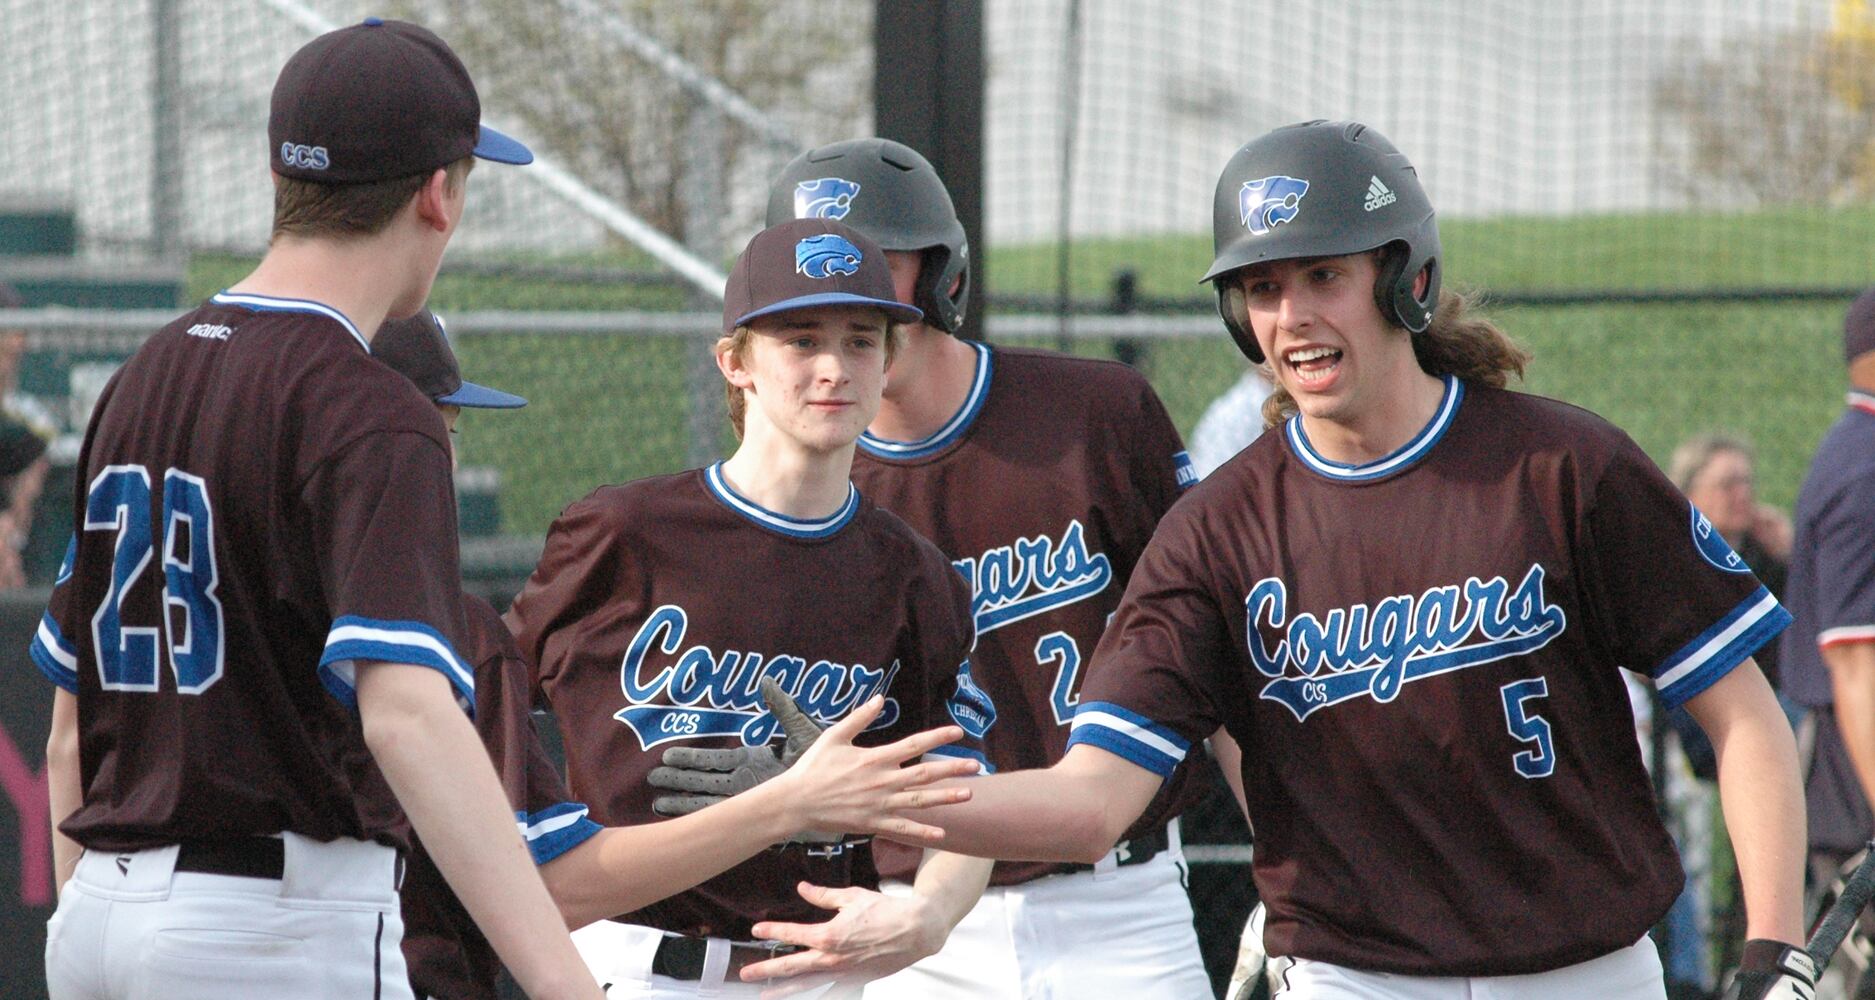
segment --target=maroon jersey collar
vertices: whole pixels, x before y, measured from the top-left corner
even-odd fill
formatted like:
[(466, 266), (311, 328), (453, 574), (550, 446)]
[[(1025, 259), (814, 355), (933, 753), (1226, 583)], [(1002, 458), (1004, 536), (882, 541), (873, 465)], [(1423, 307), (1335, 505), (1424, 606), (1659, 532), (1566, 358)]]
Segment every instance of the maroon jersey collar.
[(863, 431), (858, 441), (858, 448), (871, 457), (895, 460), (905, 460), (925, 457), (943, 450), (963, 437), (973, 423), (988, 397), (993, 367), (993, 357), (988, 345), (973, 342), (969, 345), (978, 352), (975, 374), (969, 393), (957, 412), (936, 432), (922, 440), (907, 442), (887, 440)]
[(827, 518), (815, 519), (800, 519), (769, 510), (735, 492), (721, 474), (721, 462), (704, 469), (704, 478), (708, 492), (721, 503), (758, 526), (789, 537), (807, 539), (822, 539), (836, 534), (853, 519), (859, 507), (859, 492), (850, 482), (847, 499), (836, 512)]
[(217, 305), (232, 306), (262, 313), (304, 313), (324, 316), (337, 322), (370, 354), (370, 344), (354, 324), (339, 310), (316, 301), (275, 297), (248, 293), (232, 293), (224, 291), (213, 296), (211, 301)]
[(1391, 475), (1415, 464), (1429, 454), (1453, 423), (1464, 396), (1464, 384), (1453, 375), (1446, 375), (1444, 397), (1432, 419), (1405, 444), (1388, 455), (1368, 463), (1352, 464), (1336, 462), (1321, 456), (1309, 442), (1299, 414), (1290, 418), (1284, 425), (1285, 437), (1292, 451), (1308, 468), (1330, 479), (1353, 482), (1374, 480)]

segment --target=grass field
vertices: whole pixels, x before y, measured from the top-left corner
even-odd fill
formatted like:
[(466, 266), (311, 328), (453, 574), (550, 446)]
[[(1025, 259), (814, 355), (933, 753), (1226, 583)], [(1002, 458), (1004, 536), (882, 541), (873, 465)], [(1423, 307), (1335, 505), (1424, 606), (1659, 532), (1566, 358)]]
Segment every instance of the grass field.
[[(1816, 441), (1841, 407), (1840, 322), (1846, 301), (1499, 308), (1499, 323), (1535, 354), (1526, 388), (1591, 408), (1626, 429), (1663, 465), (1676, 442), (1697, 430), (1723, 428), (1744, 433), (1760, 447), (1760, 491), (1771, 503), (1790, 504)], [(458, 345), (468, 375), (530, 397), (531, 407), (513, 414), (478, 414), (463, 422), (464, 461), (500, 469), (504, 532), (538, 535), (563, 505), (599, 484), (683, 468), (687, 441), (684, 375), (687, 342), (622, 333), (604, 337), (470, 336)], [(1875, 246), (1875, 210), (1797, 211), (1714, 216), (1534, 219), (1446, 224), (1447, 281), (1494, 292), (1548, 290), (1720, 289), (1738, 287), (1852, 288), (1872, 280), (1869, 250)], [(673, 290), (480, 274), (444, 275), (431, 300), (437, 310), (503, 309), (580, 310), (682, 307)], [(1210, 260), (1209, 240), (1201, 236), (1089, 241), (1074, 247), (1076, 296), (1102, 297), (1117, 266), (1135, 268), (1144, 295), (1171, 298), (1202, 294), (1193, 282)], [(1235, 381), (1243, 363), (1220, 329), (1215, 338), (1151, 342), (1140, 362), (1182, 431), (1189, 433), (1209, 401)], [(987, 272), (998, 293), (1046, 295), (1054, 289), (1052, 246), (991, 248)], [(191, 294), (203, 296), (239, 277), (249, 261), (200, 257), (191, 269)], [(1074, 347), (1080, 353), (1111, 355), (1112, 344), (1088, 341)]]

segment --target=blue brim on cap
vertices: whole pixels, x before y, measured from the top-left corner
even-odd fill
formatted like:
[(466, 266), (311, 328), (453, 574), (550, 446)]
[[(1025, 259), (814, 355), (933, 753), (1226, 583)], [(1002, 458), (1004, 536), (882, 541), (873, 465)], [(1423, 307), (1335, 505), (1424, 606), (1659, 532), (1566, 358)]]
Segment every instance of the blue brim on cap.
[(523, 397), (464, 381), (457, 390), (444, 396), (436, 397), (434, 401), (439, 404), (476, 408), (513, 409), (526, 406), (528, 401)]
[(882, 309), (893, 322), (908, 323), (921, 321), (924, 315), (922, 309), (895, 301), (878, 299), (845, 292), (828, 292), (796, 297), (771, 304), (745, 314), (737, 319), (735, 325), (742, 326), (754, 319), (781, 312), (823, 306), (867, 306)]
[(535, 156), (523, 143), (484, 124), (479, 126), (479, 138), (472, 155), (482, 159), (509, 164), (522, 165), (532, 163)]

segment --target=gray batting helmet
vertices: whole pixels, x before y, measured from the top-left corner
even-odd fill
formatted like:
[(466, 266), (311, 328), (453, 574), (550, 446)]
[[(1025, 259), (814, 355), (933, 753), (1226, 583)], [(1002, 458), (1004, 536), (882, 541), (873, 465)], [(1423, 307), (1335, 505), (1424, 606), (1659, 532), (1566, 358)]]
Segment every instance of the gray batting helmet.
[[(1382, 134), (1360, 123), (1317, 120), (1281, 127), (1250, 142), (1234, 154), (1220, 176), (1214, 200), (1215, 259), (1202, 280), (1212, 282), (1218, 294), (1220, 314), (1240, 349), (1256, 363), (1265, 360), (1252, 331), (1245, 326), (1245, 301), (1234, 272), (1258, 262), (1347, 255), (1388, 247), (1373, 292), (1383, 317), (1415, 334), (1428, 327), (1439, 293), (1441, 251), (1434, 211), (1412, 165)], [(1415, 277), (1424, 269), (1429, 279), (1423, 295), (1414, 295)]]
[(969, 252), (966, 235), (946, 188), (931, 164), (911, 147), (888, 139), (866, 138), (833, 143), (805, 152), (786, 165), (772, 185), (765, 220), (769, 227), (792, 219), (816, 217), (835, 219), (855, 228), (889, 251), (923, 251), (924, 259), (912, 304), (923, 310), (928, 323), (954, 334), (963, 324), (969, 288)]

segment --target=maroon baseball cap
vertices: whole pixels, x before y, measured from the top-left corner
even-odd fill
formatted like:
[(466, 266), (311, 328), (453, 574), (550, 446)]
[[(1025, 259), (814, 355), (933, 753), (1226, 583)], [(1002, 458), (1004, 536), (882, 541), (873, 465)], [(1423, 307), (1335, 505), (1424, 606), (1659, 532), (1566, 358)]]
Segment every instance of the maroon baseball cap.
[(884, 249), (851, 227), (829, 219), (811, 218), (784, 222), (759, 232), (739, 256), (727, 282), (722, 332), (728, 334), (756, 318), (786, 311), (823, 306), (868, 306), (883, 310), (894, 323), (918, 322), (924, 316), (921, 309), (898, 302)]
[(374, 18), (316, 37), (287, 61), (274, 86), (269, 124), (272, 170), (282, 176), (329, 184), (358, 184), (426, 173), (470, 155), (511, 164), (531, 163), (533, 155), (521, 142), (480, 124), (480, 103), (467, 70), (446, 43), (429, 30), (410, 23)]
[(518, 408), (528, 404), (525, 398), (465, 381), (461, 376), (458, 362), (449, 344), (442, 319), (427, 308), (406, 319), (385, 321), (371, 341), (372, 355), (415, 383), (422, 392), (436, 403), (479, 408)]
[(1844, 350), (1845, 362), (1853, 362), (1863, 354), (1875, 350), (1875, 288), (1870, 288), (1857, 297), (1848, 309), (1844, 324)]

